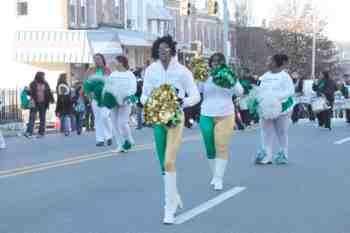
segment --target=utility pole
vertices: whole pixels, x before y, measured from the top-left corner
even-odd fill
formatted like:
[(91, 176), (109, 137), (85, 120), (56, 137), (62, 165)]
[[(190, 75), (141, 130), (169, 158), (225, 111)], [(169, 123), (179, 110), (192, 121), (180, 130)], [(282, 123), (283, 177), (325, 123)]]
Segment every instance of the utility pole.
[(315, 79), (315, 72), (316, 54), (316, 14), (315, 8), (314, 1), (312, 1), (312, 11), (313, 17), (312, 15), (313, 25), (313, 36), (312, 53), (312, 60), (311, 75), (311, 79)]
[(224, 54), (227, 60), (228, 62), (230, 58), (229, 50), (230, 51), (228, 47), (229, 45), (229, 17), (228, 4), (227, 0), (223, 0), (223, 11), (224, 29), (224, 37), (223, 35), (224, 43)]

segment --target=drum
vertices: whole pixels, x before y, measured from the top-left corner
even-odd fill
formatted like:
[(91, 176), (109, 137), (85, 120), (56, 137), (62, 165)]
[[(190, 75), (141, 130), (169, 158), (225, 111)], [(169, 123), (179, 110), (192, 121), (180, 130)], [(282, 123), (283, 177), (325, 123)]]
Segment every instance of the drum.
[(350, 110), (350, 99), (346, 99), (344, 100), (343, 109)]
[(323, 97), (317, 97), (312, 100), (311, 105), (313, 112), (318, 113), (326, 110), (330, 108), (327, 103), (327, 100)]

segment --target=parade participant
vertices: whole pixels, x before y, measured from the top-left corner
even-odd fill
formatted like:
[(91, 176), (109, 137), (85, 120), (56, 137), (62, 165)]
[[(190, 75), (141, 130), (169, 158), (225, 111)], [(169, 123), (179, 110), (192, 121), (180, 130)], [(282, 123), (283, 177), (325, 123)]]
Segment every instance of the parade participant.
[[(91, 106), (93, 111), (95, 123), (94, 121), (96, 137), (96, 146), (100, 147), (105, 145), (105, 140), (108, 146), (112, 145), (112, 125), (110, 117), (110, 111), (106, 108), (102, 106), (99, 103), (98, 95), (94, 94)], [(86, 78), (94, 77), (98, 77), (103, 79), (110, 75), (111, 72), (106, 63), (105, 57), (101, 54), (95, 54), (94, 59), (95, 67), (89, 68), (86, 74)]]
[[(176, 43), (171, 36), (166, 36), (156, 40), (153, 45), (152, 50), (152, 56), (155, 61), (146, 69), (145, 73), (143, 89), (141, 99), (143, 105), (145, 105), (152, 95), (152, 92), (164, 84), (172, 85), (177, 91), (178, 103), (183, 108), (192, 106), (199, 102), (200, 98), (198, 91), (193, 79), (192, 73), (185, 67), (179, 63), (175, 57), (176, 53)], [(181, 111), (180, 122), (176, 126), (170, 127), (160, 124), (154, 125), (154, 133), (157, 152), (163, 173), (165, 193), (165, 205), (164, 224), (172, 224), (175, 220), (174, 216), (178, 207), (182, 205), (181, 199), (177, 189), (176, 179), (176, 161), (177, 153), (181, 143), (183, 127), (184, 127), (184, 115)], [(146, 107), (145, 112), (146, 115)]]
[[(211, 183), (214, 187), (215, 190), (223, 190), (223, 178), (229, 156), (229, 145), (235, 123), (235, 108), (232, 99), (232, 95), (239, 96), (243, 94), (243, 89), (235, 75), (226, 65), (226, 60), (223, 54), (219, 53), (215, 53), (209, 60), (209, 66), (211, 70), (211, 75), (207, 80), (199, 84), (199, 89), (203, 96), (203, 100), (201, 108), (200, 127), (206, 148), (207, 156), (213, 177)], [(223, 86), (216, 82), (216, 78), (221, 74), (227, 76), (224, 78), (232, 79), (231, 85)]]
[(292, 80), (288, 73), (283, 69), (288, 61), (288, 56), (281, 54), (277, 54), (268, 59), (268, 63), (267, 64), (269, 71), (264, 74), (260, 79), (258, 103), (259, 105), (259, 113), (261, 120), (261, 139), (262, 149), (258, 154), (255, 161), (258, 164), (271, 164), (273, 159), (273, 152), (274, 138), (277, 138), (277, 144), (279, 147), (278, 153), (274, 160), (276, 164), (288, 164), (288, 138), (289, 116), (293, 106), (294, 85)]
[[(350, 76), (347, 74), (345, 74), (344, 77), (345, 82), (345, 86), (347, 89), (349, 94), (348, 98), (350, 98)], [(346, 121), (349, 125), (350, 123), (350, 109), (346, 109)]]
[(239, 81), (244, 90), (244, 95), (239, 100), (240, 114), (243, 122), (245, 126), (250, 126), (252, 120), (253, 120), (248, 108), (247, 98), (248, 99), (249, 98), (249, 94), (250, 92), (253, 88), (254, 83), (254, 79), (250, 73), (249, 69), (248, 68), (244, 68), (243, 70), (243, 74)]
[[(1, 130), (0, 128), (0, 149), (6, 149), (6, 143)], [(0, 99), (0, 107), (2, 108), (3, 103)]]
[[(106, 82), (105, 86), (105, 93), (107, 92), (112, 95), (112, 103), (105, 99), (103, 104), (111, 108), (111, 114), (114, 130), (113, 130), (115, 138), (117, 145), (117, 152), (128, 152), (135, 143), (131, 131), (129, 124), (129, 118), (131, 111), (131, 103), (130, 99), (136, 92), (136, 78), (134, 74), (129, 70), (129, 66), (128, 59), (124, 56), (119, 55), (115, 59), (115, 66), (116, 70), (111, 74)], [(120, 100), (119, 98), (121, 94), (123, 95)], [(108, 86), (111, 89), (106, 89)]]
[(329, 107), (329, 108), (317, 114), (318, 121), (320, 127), (324, 127), (330, 130), (331, 130), (331, 120), (333, 109), (335, 98), (336, 85), (335, 81), (331, 78), (328, 71), (323, 71), (321, 74), (321, 79), (316, 82), (315, 82), (313, 86), (313, 90), (317, 93), (318, 96), (324, 96), (327, 100)]

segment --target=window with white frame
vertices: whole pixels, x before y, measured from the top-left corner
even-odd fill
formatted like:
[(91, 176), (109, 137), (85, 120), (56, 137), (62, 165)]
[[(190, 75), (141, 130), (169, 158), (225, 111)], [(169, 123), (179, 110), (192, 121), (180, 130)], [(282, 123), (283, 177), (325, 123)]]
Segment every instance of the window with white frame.
[(76, 27), (78, 22), (77, 17), (78, 16), (77, 11), (77, 0), (70, 0), (69, 3), (69, 23), (71, 27)]
[(88, 17), (87, 19), (89, 27), (97, 27), (98, 23), (97, 22), (97, 4), (96, 0), (89, 0), (88, 5)]
[(24, 16), (28, 15), (28, 2), (23, 0), (18, 0), (17, 3), (17, 16)]
[(87, 26), (87, 19), (88, 13), (87, 15), (88, 10), (87, 5), (87, 0), (80, 0), (80, 22), (82, 26)]

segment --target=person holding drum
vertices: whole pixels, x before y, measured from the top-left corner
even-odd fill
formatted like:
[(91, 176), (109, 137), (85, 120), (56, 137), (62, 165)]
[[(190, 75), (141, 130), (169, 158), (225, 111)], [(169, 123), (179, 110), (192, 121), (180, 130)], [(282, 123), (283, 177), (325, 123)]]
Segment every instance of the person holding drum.
[(332, 115), (335, 98), (336, 84), (334, 80), (330, 77), (329, 71), (323, 71), (321, 74), (320, 80), (314, 83), (313, 88), (313, 89), (317, 94), (317, 96), (321, 97), (325, 97), (328, 103), (329, 108), (326, 109), (318, 113), (317, 116), (318, 122), (320, 127), (324, 127), (330, 130), (331, 130), (331, 117)]
[(276, 54), (268, 59), (268, 63), (267, 64), (269, 71), (264, 74), (260, 79), (260, 84), (258, 88), (258, 110), (261, 121), (261, 140), (262, 150), (258, 152), (258, 154), (254, 163), (263, 165), (268, 164), (272, 164), (273, 158), (273, 151), (274, 139), (277, 138), (277, 145), (279, 146), (277, 155), (274, 160), (275, 164), (288, 164), (288, 132), (290, 113), (293, 108), (294, 102), (292, 97), (295, 92), (294, 84), (291, 78), (284, 68), (288, 61), (288, 57), (283, 54)]

